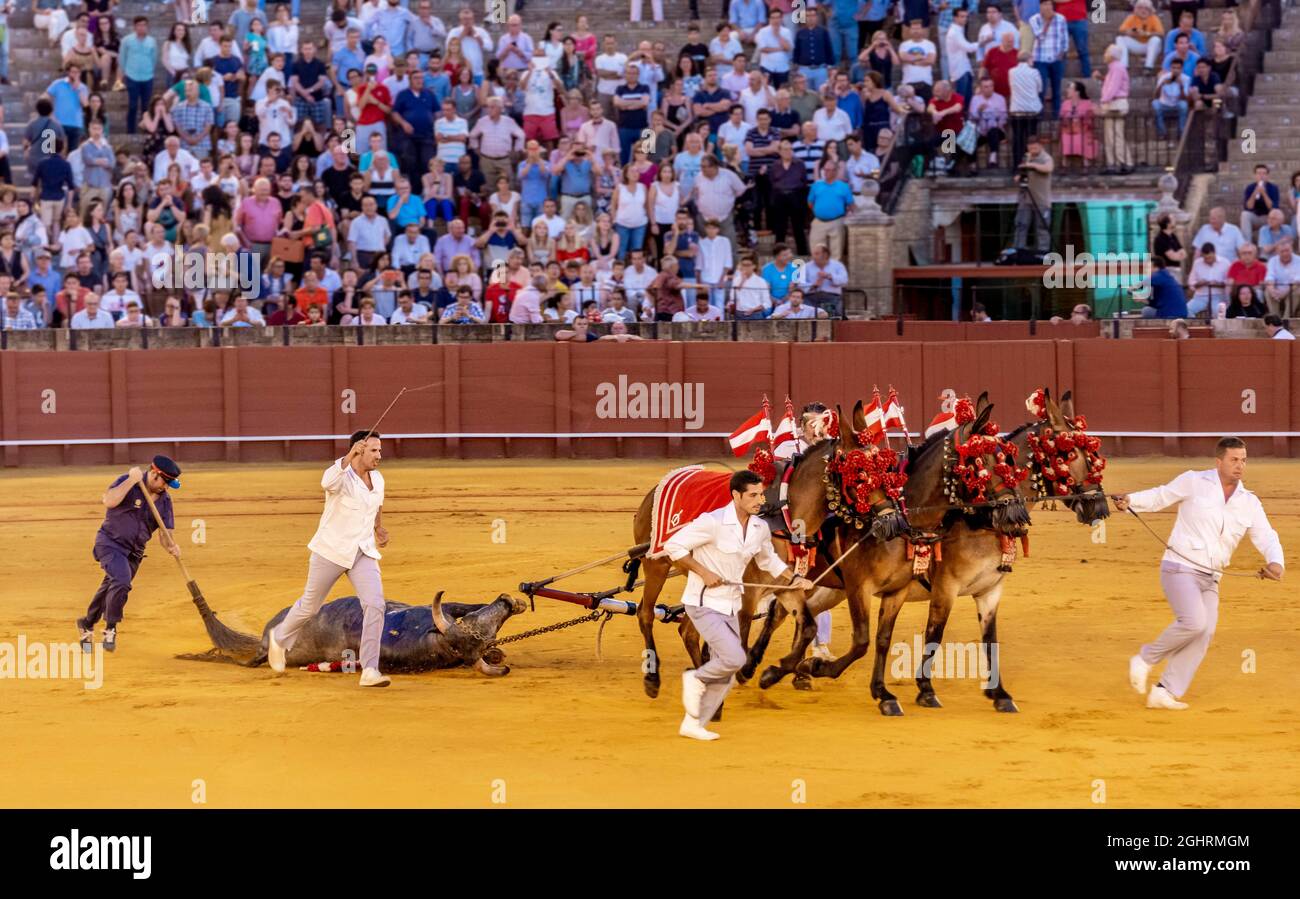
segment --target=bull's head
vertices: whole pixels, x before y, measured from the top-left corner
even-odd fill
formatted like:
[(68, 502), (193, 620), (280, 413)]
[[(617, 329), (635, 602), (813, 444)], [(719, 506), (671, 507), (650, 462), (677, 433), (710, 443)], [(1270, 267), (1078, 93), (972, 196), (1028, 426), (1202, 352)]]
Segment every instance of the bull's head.
[(499, 649), (490, 648), (502, 624), (512, 615), (522, 613), (528, 607), (524, 601), (502, 593), (495, 601), (452, 621), (444, 612), (442, 605), (443, 591), (439, 591), (431, 604), (434, 627), (442, 639), (443, 648), (483, 674), (494, 677), (502, 676), (508, 673), (509, 667), (500, 663), (505, 658)]

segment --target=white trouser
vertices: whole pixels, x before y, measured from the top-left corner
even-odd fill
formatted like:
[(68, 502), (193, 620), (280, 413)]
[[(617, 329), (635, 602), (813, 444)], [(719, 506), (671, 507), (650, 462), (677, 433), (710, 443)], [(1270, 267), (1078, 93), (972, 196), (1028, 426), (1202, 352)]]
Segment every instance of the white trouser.
[(738, 618), (706, 607), (687, 605), (684, 609), (704, 642), (709, 646), (709, 660), (695, 670), (695, 677), (707, 686), (700, 703), (700, 721), (705, 724), (711, 720), (731, 687), (733, 675), (745, 664), (747, 656), (740, 638)]
[[(638, 22), (642, 21), (642, 12), (643, 0), (631, 0), (630, 21), (634, 22)], [(662, 22), (664, 18), (663, 5), (663, 0), (652, 0), (653, 15), (656, 22)]]
[(1119, 60), (1126, 68), (1129, 63), (1129, 53), (1145, 53), (1144, 66), (1149, 69), (1155, 67), (1163, 48), (1163, 40), (1157, 36), (1152, 36), (1144, 43), (1136, 38), (1121, 35), (1115, 40), (1121, 54)]
[(1140, 655), (1147, 664), (1154, 665), (1163, 660), (1168, 660), (1159, 682), (1175, 697), (1181, 697), (1187, 690), (1195, 673), (1207, 651), (1217, 623), (1219, 598), (1218, 583), (1213, 576), (1188, 566), (1167, 562), (1161, 564), (1161, 585), (1176, 618), (1154, 641), (1141, 647)]
[(832, 626), (831, 612), (827, 610), (816, 615), (815, 620), (817, 628), (817, 632), (816, 641), (821, 644), (829, 644), (831, 636)]
[(34, 19), (34, 26), (46, 29), (50, 42), (55, 44), (70, 26), (68, 15), (61, 7), (51, 10), (41, 10), (36, 13)]
[(379, 668), (380, 648), (384, 619), (385, 603), (379, 566), (377, 561), (359, 550), (350, 570), (338, 565), (313, 552), (310, 557), (307, 581), (303, 593), (273, 632), (276, 642), (287, 651), (291, 650), (300, 631), (317, 613), (325, 598), (342, 575), (347, 575), (363, 607), (363, 622), (359, 656), (362, 668)]

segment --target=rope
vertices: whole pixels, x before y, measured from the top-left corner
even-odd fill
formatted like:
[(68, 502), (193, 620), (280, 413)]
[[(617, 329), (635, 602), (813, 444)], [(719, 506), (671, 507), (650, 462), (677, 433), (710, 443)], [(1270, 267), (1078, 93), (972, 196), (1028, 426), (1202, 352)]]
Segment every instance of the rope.
[(1221, 576), (1232, 576), (1259, 579), (1264, 579), (1261, 573), (1249, 574), (1210, 568), (1190, 559), (1161, 538), (1157, 532), (1135, 511), (1130, 508), (1128, 510), (1152, 536), (1158, 542), (1167, 550), (1180, 557), (1202, 574), (1217, 574)]

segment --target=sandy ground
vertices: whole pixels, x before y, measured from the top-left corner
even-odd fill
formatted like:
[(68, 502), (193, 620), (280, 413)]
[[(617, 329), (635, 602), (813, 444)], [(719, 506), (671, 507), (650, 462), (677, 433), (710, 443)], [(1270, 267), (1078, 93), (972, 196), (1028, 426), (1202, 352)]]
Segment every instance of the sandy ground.
[[(360, 690), (352, 676), (272, 672), (173, 659), (209, 646), (176, 567), (161, 550), (150, 550), (127, 607), (119, 652), (107, 657), (103, 687), (90, 691), (74, 680), (0, 680), (0, 726), (10, 737), (0, 772), (0, 806), (107, 807), (189, 806), (201, 790), (209, 806), (613, 807), (618, 806), (760, 807), (1087, 807), (1160, 807), (1292, 806), (1300, 793), (1297, 574), (1282, 584), (1226, 578), (1218, 634), (1181, 713), (1147, 711), (1126, 682), (1126, 659), (1170, 619), (1157, 582), (1158, 545), (1132, 520), (1111, 519), (1102, 544), (1065, 512), (1036, 511), (1030, 558), (1017, 563), (1000, 614), (1004, 682), (1022, 709), (1018, 716), (995, 713), (972, 679), (936, 681), (944, 709), (918, 708), (911, 683), (890, 678), (906, 716), (883, 719), (868, 696), (868, 659), (811, 692), (748, 685), (733, 692), (712, 745), (681, 739), (678, 676), (686, 656), (673, 629), (660, 626), (665, 690), (654, 702), (641, 691), (640, 637), (633, 619), (616, 618), (606, 627), (603, 663), (594, 658), (596, 625), (588, 624), (507, 647), (513, 673), (494, 681), (462, 669), (399, 678), (387, 691)], [(382, 565), (389, 598), (422, 603), (444, 588), (452, 600), (476, 601), (629, 546), (632, 513), (642, 494), (668, 467), (662, 463), (390, 463), (385, 521), (394, 538)], [(320, 504), (318, 465), (191, 466), (176, 500), (182, 539), (202, 522), (206, 543), (185, 542), (186, 560), (211, 604), (229, 624), (253, 633), (300, 592)], [(101, 576), (89, 552), (100, 518), (99, 495), (116, 471), (99, 468), (5, 472), (0, 524), (0, 641), (74, 641), (74, 625)], [(1297, 461), (1250, 462), (1246, 483), (1259, 493), (1294, 563), (1300, 538)], [(1113, 461), (1106, 488), (1127, 491), (1165, 481), (1198, 460)], [(506, 634), (581, 614), (577, 607), (540, 599), (538, 609), (506, 623)], [(978, 640), (972, 601), (955, 607), (947, 639)], [(924, 604), (909, 604), (900, 617), (894, 640), (910, 643), (924, 625)], [(621, 577), (613, 566), (564, 582), (573, 589), (609, 588)], [(1247, 540), (1238, 551), (1236, 571), (1255, 570), (1259, 558)], [(834, 647), (847, 645), (847, 612), (836, 608)], [(492, 542), (494, 525), (505, 525), (505, 543)], [(1247, 651), (1255, 658), (1255, 673), (1242, 671)], [(1163, 533), (1173, 517), (1151, 516)], [(773, 646), (789, 646), (785, 629)]]

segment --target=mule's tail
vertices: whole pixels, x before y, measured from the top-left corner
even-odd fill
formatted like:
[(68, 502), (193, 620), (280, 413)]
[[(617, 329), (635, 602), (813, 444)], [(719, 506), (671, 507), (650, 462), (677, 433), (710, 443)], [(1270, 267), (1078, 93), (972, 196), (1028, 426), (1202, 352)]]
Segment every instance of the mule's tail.
[(224, 625), (210, 608), (195, 584), (190, 582), (191, 596), (215, 650), (202, 654), (184, 654), (176, 657), (192, 660), (213, 661), (230, 661), (243, 665), (256, 665), (265, 659), (259, 637), (237, 631)]

